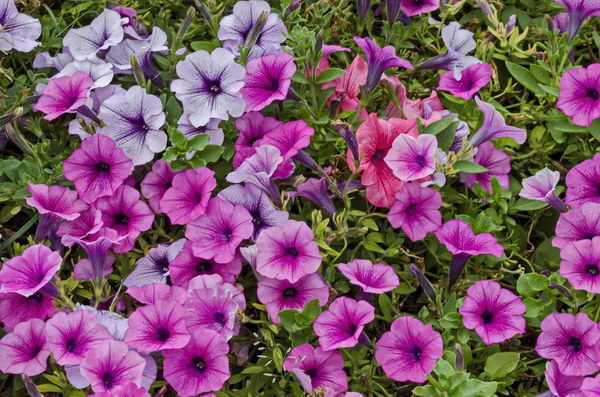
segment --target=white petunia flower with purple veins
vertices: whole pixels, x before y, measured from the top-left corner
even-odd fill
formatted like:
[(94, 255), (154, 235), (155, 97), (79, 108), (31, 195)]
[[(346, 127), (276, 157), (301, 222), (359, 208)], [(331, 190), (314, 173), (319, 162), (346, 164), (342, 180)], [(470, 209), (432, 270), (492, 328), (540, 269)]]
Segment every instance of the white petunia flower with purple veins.
[(63, 40), (63, 46), (68, 47), (70, 52), (75, 59), (83, 61), (88, 60), (94, 60), (97, 53), (120, 43), (124, 37), (124, 32), (123, 25), (127, 22), (127, 18), (122, 18), (119, 13), (106, 8), (99, 16), (92, 21), (90, 25), (75, 29), (71, 29), (65, 36)]
[(15, 5), (14, 0), (0, 0), (0, 50), (7, 52), (13, 49), (20, 52), (29, 52), (39, 45), (40, 43), (34, 40), (40, 37), (42, 30), (39, 20), (25, 14), (19, 13)]
[(192, 139), (195, 136), (201, 134), (206, 134), (210, 136), (208, 144), (215, 145), (222, 145), (224, 138), (223, 130), (219, 126), (221, 120), (213, 118), (204, 126), (196, 127), (192, 124), (187, 113), (184, 113), (178, 121), (177, 129), (185, 135), (188, 140)]
[[(91, 110), (93, 115), (98, 113), (103, 102), (107, 99), (118, 94), (123, 94), (127, 91), (120, 86), (111, 84), (105, 87), (101, 87), (96, 89), (90, 93), (90, 98), (92, 101)], [(81, 123), (80, 120), (89, 126), (97, 127), (98, 125), (96, 121), (85, 115), (78, 112), (75, 119), (70, 122), (68, 130), (69, 134), (76, 135), (83, 139), (89, 137), (90, 135)]]
[(167, 142), (167, 136), (165, 132), (159, 129), (164, 125), (166, 119), (162, 103), (158, 97), (146, 93), (144, 89), (138, 86), (134, 86), (124, 93), (115, 95), (105, 100), (100, 107), (99, 117), (106, 125), (98, 132), (109, 137), (133, 160), (134, 165), (144, 164), (152, 160), (155, 154), (165, 150)]
[(190, 122), (197, 127), (206, 125), (213, 118), (227, 120), (229, 116), (238, 117), (244, 113), (246, 105), (240, 91), (244, 84), (245, 68), (235, 62), (234, 57), (229, 51), (218, 47), (211, 53), (201, 50), (188, 55), (185, 60), (178, 63), (176, 67), (177, 75), (181, 78), (174, 80), (171, 84), (171, 90), (183, 104), (184, 112), (188, 113)]
[(62, 53), (58, 54), (53, 58), (48, 52), (42, 52), (37, 54), (33, 62), (33, 67), (37, 69), (42, 68), (53, 68), (60, 72), (63, 68), (75, 60), (68, 50), (68, 48), (64, 48)]
[(219, 40), (223, 41), (223, 46), (237, 56), (239, 56), (239, 46), (244, 46), (250, 32), (257, 22), (262, 12), (268, 13), (267, 21), (257, 40), (252, 49), (251, 58), (260, 57), (271, 54), (276, 54), (281, 52), (281, 44), (286, 40), (287, 29), (278, 14), (270, 13), (271, 9), (269, 4), (265, 1), (257, 0), (251, 0), (249, 1), (238, 1), (233, 8), (233, 14), (226, 16), (221, 20), (218, 35)]
[(151, 284), (166, 284), (168, 276), (170, 275), (169, 269), (169, 265), (183, 249), (186, 239), (181, 239), (167, 245), (160, 244), (154, 248), (150, 249), (147, 254), (136, 262), (136, 266), (132, 273), (125, 279), (124, 284), (127, 287), (135, 286), (139, 287)]
[(131, 74), (131, 57), (135, 56), (140, 66), (140, 68), (148, 78), (153, 78), (156, 70), (151, 63), (153, 53), (165, 53), (168, 51), (167, 42), (167, 35), (161, 28), (154, 27), (151, 35), (144, 39), (139, 40), (131, 39), (127, 39), (111, 48), (106, 55), (105, 61), (114, 65), (116, 73)]

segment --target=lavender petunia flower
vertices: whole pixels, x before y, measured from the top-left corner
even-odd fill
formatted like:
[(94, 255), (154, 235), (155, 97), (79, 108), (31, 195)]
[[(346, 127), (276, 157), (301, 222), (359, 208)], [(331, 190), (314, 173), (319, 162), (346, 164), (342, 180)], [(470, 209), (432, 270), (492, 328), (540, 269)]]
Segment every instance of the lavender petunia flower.
[(561, 33), (565, 33), (568, 32), (569, 28), (569, 14), (566, 12), (565, 12), (557, 14), (552, 20), (553, 26), (553, 30), (557, 30), (561, 32)]
[(169, 275), (169, 266), (172, 262), (183, 249), (186, 239), (181, 239), (167, 245), (161, 243), (156, 247), (149, 250), (147, 254), (136, 262), (136, 266), (130, 275), (124, 280), (123, 284), (127, 287), (131, 287), (135, 286), (139, 287), (155, 283), (161, 284), (165, 284)]
[(341, 273), (348, 278), (351, 284), (358, 285), (365, 294), (382, 294), (391, 291), (399, 286), (399, 280), (393, 267), (385, 264), (374, 264), (368, 260), (356, 259), (346, 264), (341, 263), (337, 266)]
[(405, 15), (410, 17), (434, 11), (438, 9), (440, 4), (440, 0), (402, 0), (401, 2), (400, 9)]
[[(590, 65), (586, 68), (582, 67), (569, 70), (564, 73), (560, 82), (560, 92), (556, 106), (566, 115), (571, 117), (574, 125), (589, 127), (595, 119), (600, 118), (600, 63), (595, 63)], [(598, 6), (600, 9), (600, 1)]]
[(40, 37), (42, 31), (42, 27), (39, 20), (25, 14), (19, 13), (15, 5), (14, 0), (0, 0), (0, 50), (7, 52), (13, 49), (20, 52), (29, 52), (35, 48), (41, 44), (35, 40)]
[(578, 33), (584, 21), (589, 18), (596, 16), (600, 16), (600, 3), (596, 0), (554, 0), (558, 3), (564, 6), (569, 17), (568, 30), (569, 40), (572, 40)]
[[(97, 114), (103, 102), (112, 96), (126, 92), (121, 86), (112, 84), (110, 84), (105, 87), (99, 87), (92, 90), (90, 94), (90, 99), (92, 100), (92, 104), (90, 108), (86, 107), (79, 108), (76, 114), (76, 118), (69, 123), (69, 132), (70, 134), (79, 136), (82, 140), (90, 137), (89, 130), (91, 129), (96, 130), (100, 129)], [(89, 107), (89, 100), (87, 104)]]
[(217, 48), (211, 53), (204, 51), (197, 51), (187, 56), (184, 61), (179, 62), (176, 67), (178, 78), (171, 83), (171, 89), (179, 100), (183, 103), (184, 111), (190, 115), (189, 119), (193, 125), (197, 127), (206, 125), (213, 118), (227, 120), (229, 116), (238, 117), (243, 114), (246, 106), (240, 91), (244, 84), (245, 68), (235, 63), (233, 54), (221, 48)]
[(58, 253), (43, 245), (39, 244), (27, 248), (20, 257), (18, 256), (4, 262), (0, 271), (0, 293), (7, 293), (12, 292), (17, 293), (25, 297), (29, 297), (35, 294), (46, 286), (58, 271), (62, 263), (62, 258)]
[(87, 74), (83, 72), (76, 72), (71, 76), (67, 76), (51, 79), (45, 88), (42, 95), (34, 106), (34, 109), (45, 114), (44, 119), (51, 121), (66, 113), (72, 113), (87, 104), (89, 91), (93, 84), (92, 78)]
[(195, 127), (189, 119), (190, 115), (184, 112), (180, 118), (177, 125), (177, 129), (185, 135), (188, 140), (192, 139), (195, 135), (204, 134), (211, 136), (208, 144), (215, 145), (222, 145), (224, 140), (224, 135), (223, 131), (219, 126), (221, 120), (217, 119), (210, 119), (208, 123), (204, 126), (199, 127)]
[(287, 192), (286, 194), (290, 197), (296, 197), (298, 196), (303, 197), (311, 201), (324, 211), (328, 216), (332, 216), (336, 212), (333, 202), (331, 198), (331, 194), (328, 190), (328, 185), (325, 178), (315, 179), (317, 178), (310, 178), (305, 182), (297, 186), (297, 192)]
[(104, 310), (97, 310), (90, 306), (82, 305), (77, 303), (74, 311), (86, 311), (94, 315), (100, 324), (106, 328), (115, 340), (116, 340), (121, 342), (128, 327), (127, 319), (117, 313)]
[(477, 152), (474, 157), (473, 162), (487, 168), (487, 171), (474, 174), (461, 173), (459, 178), (471, 188), (473, 188), (477, 182), (492, 195), (492, 185), (491, 181), (492, 177), (496, 178), (500, 186), (505, 189), (509, 189), (509, 179), (508, 174), (511, 170), (510, 161), (510, 156), (503, 151), (495, 148), (493, 142), (487, 141), (480, 145)]
[(251, 59), (246, 66), (246, 75), (244, 79), (244, 86), (241, 90), (243, 97), (246, 102), (246, 112), (255, 111), (259, 111), (263, 109), (274, 101), (286, 99), (291, 83), (291, 79), (296, 71), (296, 67), (293, 56), (285, 52), (279, 55), (268, 55), (258, 58)]
[(377, 85), (386, 70), (393, 67), (400, 67), (408, 69), (413, 69), (413, 67), (408, 61), (400, 59), (396, 54), (395, 48), (392, 46), (387, 46), (382, 48), (374, 42), (368, 37), (367, 38), (355, 37), (354, 40), (357, 45), (362, 49), (365, 54), (367, 59), (368, 71), (366, 84), (365, 86), (367, 90), (373, 90)]
[(397, 228), (401, 227), (404, 232), (412, 242), (423, 240), (428, 233), (436, 231), (442, 224), (442, 216), (439, 210), (442, 204), (442, 198), (439, 192), (431, 188), (426, 187), (422, 187), (416, 182), (404, 184), (400, 190), (396, 194), (396, 200), (388, 213), (387, 217), (392, 227)]
[(582, 162), (574, 167), (567, 173), (566, 180), (566, 203), (573, 208), (580, 207), (586, 203), (600, 203), (600, 154), (596, 154), (593, 159), (589, 159)]
[(483, 101), (476, 97), (475, 99), (478, 107), (482, 111), (484, 118), (483, 123), (479, 130), (471, 137), (470, 141), (473, 146), (477, 147), (488, 141), (500, 138), (507, 137), (514, 139), (520, 145), (524, 143), (527, 137), (526, 131), (522, 129), (506, 125), (504, 118), (492, 105)]
[[(574, 397), (585, 397), (589, 396), (585, 393), (585, 379), (593, 380), (593, 378), (587, 378), (583, 376), (571, 376), (565, 375), (560, 371), (557, 363), (553, 360), (546, 362), (545, 378), (551, 393), (552, 393), (549, 397), (559, 396)], [(597, 393), (589, 395), (591, 397), (598, 395)]]
[(236, 315), (239, 309), (239, 305), (234, 301), (231, 292), (220, 286), (212, 288), (196, 289), (191, 291), (189, 296), (185, 303), (185, 321), (190, 332), (194, 333), (198, 330), (215, 330), (226, 342), (236, 334)]
[(154, 79), (158, 76), (158, 72), (152, 63), (152, 53), (164, 53), (168, 51), (167, 42), (167, 34), (160, 28), (154, 27), (150, 36), (142, 40), (134, 39), (127, 39), (109, 49), (104, 61), (113, 65), (116, 73), (131, 73), (131, 58), (135, 57), (141, 70), (147, 78)]
[(220, 27), (218, 33), (219, 40), (223, 41), (223, 46), (237, 56), (239, 56), (239, 46), (244, 47), (249, 34), (258, 21), (260, 15), (264, 12), (268, 13), (267, 22), (260, 33), (256, 42), (252, 48), (251, 57), (260, 57), (266, 55), (280, 52), (281, 44), (285, 41), (286, 29), (278, 14), (269, 12), (271, 11), (270, 4), (265, 1), (249, 0), (251, 1), (240, 1), (236, 2), (233, 8), (233, 14), (224, 17), (219, 23)]
[(99, 51), (105, 50), (121, 42), (124, 36), (123, 24), (126, 23), (126, 19), (121, 18), (120, 14), (112, 10), (106, 9), (90, 23), (90, 25), (68, 31), (63, 40), (63, 46), (68, 47), (70, 52), (75, 59), (83, 61), (88, 60), (93, 61)]
[(492, 70), (488, 63), (481, 62), (470, 66), (462, 71), (461, 79), (456, 79), (453, 72), (447, 71), (440, 76), (438, 90), (445, 91), (452, 93), (454, 96), (459, 97), (467, 101), (471, 99), (478, 93), (480, 89), (486, 86), (489, 82), (493, 74)]
[[(82, 258), (74, 265), (73, 274), (73, 280), (91, 280), (95, 278), (94, 270), (92, 264), (90, 260), (86, 258)], [(115, 260), (115, 256), (111, 255), (106, 255), (104, 262), (104, 265), (102, 273), (102, 278), (105, 278), (113, 272), (113, 265)]]
[(111, 64), (102, 62), (79, 61), (75, 60), (63, 68), (59, 73), (52, 77), (53, 79), (65, 76), (73, 76), (75, 73), (80, 72), (86, 73), (94, 82), (90, 89), (94, 89), (108, 86), (112, 82), (114, 75)]
[[(568, 392), (577, 392), (578, 390), (583, 393), (583, 397), (594, 397), (600, 395), (600, 375), (596, 375), (596, 378), (588, 377), (577, 377), (561, 376), (562, 384), (566, 384), (563, 388)], [(554, 364), (556, 373), (558, 371), (558, 366)], [(557, 390), (554, 394), (560, 395)], [(571, 395), (575, 397), (580, 397), (573, 394)], [(548, 375), (546, 375), (547, 380), (548, 382)]]
[(0, 371), (6, 374), (24, 374), (30, 376), (38, 375), (46, 371), (48, 358), (50, 354), (46, 339), (46, 330), (45, 323), (39, 319), (33, 319), (26, 322), (16, 325), (13, 331), (4, 336), (0, 341), (0, 355), (3, 357), (0, 361)]
[(152, 172), (149, 172), (141, 183), (141, 191), (143, 195), (149, 202), (151, 208), (157, 213), (163, 212), (160, 206), (160, 203), (165, 194), (173, 185), (173, 179), (178, 172), (172, 170), (169, 163), (161, 159), (155, 162), (152, 167)]
[(298, 379), (304, 390), (308, 393), (312, 393), (315, 389), (327, 387), (331, 389), (336, 393), (344, 392), (348, 387), (347, 376), (344, 370), (344, 358), (338, 350), (324, 351), (321, 346), (316, 348), (309, 344), (304, 344), (292, 349), (284, 361), (284, 366), (285, 370), (293, 373)]
[(2, 321), (4, 328), (7, 332), (11, 331), (19, 324), (35, 318), (36, 319), (44, 320), (54, 314), (56, 309), (53, 303), (53, 297), (41, 291), (39, 291), (28, 297), (15, 293), (0, 293), (0, 321)]
[(214, 261), (200, 258), (193, 255), (192, 250), (192, 246), (193, 242), (188, 241), (184, 244), (184, 248), (169, 265), (170, 276), (173, 284), (186, 288), (191, 280), (197, 276), (202, 275), (208, 275), (217, 274), (221, 276), (225, 282), (231, 283), (235, 283), (235, 277), (242, 271), (242, 262), (240, 257), (236, 255), (230, 262), (221, 264)]
[(53, 57), (47, 52), (43, 52), (37, 53), (33, 63), (33, 68), (53, 68), (60, 72), (61, 70), (69, 64), (74, 61), (73, 57), (67, 49)]
[(534, 176), (523, 179), (522, 183), (523, 187), (519, 194), (522, 198), (544, 202), (550, 205), (561, 212), (567, 212), (567, 207), (554, 192), (560, 179), (560, 173), (557, 171), (552, 171), (547, 168), (544, 168), (536, 173)]
[(435, 171), (436, 164), (435, 157), (437, 150), (437, 140), (435, 136), (427, 134), (423, 134), (415, 138), (407, 134), (402, 134), (395, 139), (390, 150), (384, 159), (385, 163), (389, 166), (395, 176), (403, 181), (411, 181), (420, 179), (430, 175)]
[(600, 236), (600, 204), (592, 203), (586, 203), (579, 207), (576, 207), (569, 211), (561, 214), (555, 227), (556, 236), (552, 239), (552, 245), (562, 250), (566, 246), (570, 243), (581, 240), (591, 240), (593, 237)]
[(594, 237), (591, 239), (586, 239), (572, 242), (565, 246), (560, 251), (560, 255), (562, 260), (560, 264), (560, 274), (569, 281), (569, 282), (576, 290), (584, 290), (593, 293), (600, 293), (600, 237)]
[(160, 202), (160, 208), (169, 218), (172, 224), (187, 224), (197, 219), (204, 214), (212, 192), (216, 186), (216, 180), (214, 177), (214, 172), (206, 167), (200, 167), (197, 169), (188, 169), (180, 172), (173, 177), (172, 185), (164, 194)]

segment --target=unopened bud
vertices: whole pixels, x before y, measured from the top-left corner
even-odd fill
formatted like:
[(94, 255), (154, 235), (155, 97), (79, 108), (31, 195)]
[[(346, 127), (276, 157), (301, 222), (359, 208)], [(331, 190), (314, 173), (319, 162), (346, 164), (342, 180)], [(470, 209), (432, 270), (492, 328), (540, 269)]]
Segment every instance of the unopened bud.
[(4, 115), (0, 117), (0, 127), (1, 127), (7, 124), (11, 123), (19, 118), (23, 113), (23, 109), (22, 107), (18, 107)]
[(432, 302), (436, 302), (437, 295), (433, 286), (426, 276), (424, 275), (416, 265), (410, 264), (409, 266), (411, 273), (417, 280), (421, 285), (425, 293)]
[(371, 4), (371, 0), (357, 0), (357, 7), (359, 20), (362, 21), (365, 19)]
[(293, 12), (297, 10), (300, 6), (301, 4), (301, 0), (292, 0), (292, 2), (284, 9), (282, 14), (282, 18), (285, 19)]
[(457, 342), (455, 345), (456, 354), (455, 369), (458, 371), (463, 371), (464, 369), (464, 357), (463, 353), (462, 348)]
[(195, 5), (205, 20), (210, 24), (212, 24), (212, 15), (210, 12), (201, 1), (197, 0), (195, 0)]
[(23, 383), (28, 394), (32, 397), (43, 397), (43, 396), (37, 387), (32, 380), (28, 375), (22, 374), (21, 377), (23, 381)]
[(359, 161), (359, 149), (357, 139), (355, 133), (354, 135), (353, 127), (349, 124), (340, 120), (335, 120), (331, 125), (336, 131), (345, 141), (355, 161)]
[(133, 74), (136, 81), (139, 86), (145, 87), (146, 82), (144, 74), (142, 70), (136, 57), (137, 56), (132, 56), (130, 59)]
[(263, 10), (259, 16), (255, 24), (250, 31), (248, 35), (247, 39), (245, 43), (245, 47), (250, 50), (255, 45), (259, 38), (266, 24), (268, 17), (269, 13)]
[(512, 32), (516, 25), (517, 18), (516, 14), (512, 14), (514, 15), (511, 15), (505, 28), (506, 30), (506, 35), (510, 35)]
[(178, 31), (177, 35), (175, 39), (174, 50), (177, 50), (183, 39), (187, 33), (196, 14), (194, 7), (189, 7), (183, 20)]
[(315, 49), (315, 54), (319, 54), (321, 51), (323, 47), (323, 30), (319, 30), (316, 36)]
[(400, 10), (401, 0), (386, 0), (386, 6), (387, 20), (390, 25), (393, 25), (397, 20), (400, 13)]
[(33, 150), (27, 141), (22, 135), (22, 134), (13, 128), (11, 124), (6, 124), (4, 128), (5, 128), (5, 134), (9, 141), (10, 141), (22, 150), (26, 154), (33, 155)]
[(572, 294), (569, 289), (562, 285), (555, 282), (551, 282), (547, 288), (555, 290), (568, 299), (572, 301), (574, 298)]

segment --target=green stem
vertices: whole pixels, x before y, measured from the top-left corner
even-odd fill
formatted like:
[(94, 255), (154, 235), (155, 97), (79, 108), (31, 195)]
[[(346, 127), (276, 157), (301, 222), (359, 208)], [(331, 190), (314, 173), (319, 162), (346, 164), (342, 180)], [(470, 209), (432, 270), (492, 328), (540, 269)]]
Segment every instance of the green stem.
[(4, 250), (31, 228), (37, 221), (39, 218), (39, 214), (36, 213), (28, 222), (24, 225), (12, 236), (3, 243), (0, 246), (0, 251)]

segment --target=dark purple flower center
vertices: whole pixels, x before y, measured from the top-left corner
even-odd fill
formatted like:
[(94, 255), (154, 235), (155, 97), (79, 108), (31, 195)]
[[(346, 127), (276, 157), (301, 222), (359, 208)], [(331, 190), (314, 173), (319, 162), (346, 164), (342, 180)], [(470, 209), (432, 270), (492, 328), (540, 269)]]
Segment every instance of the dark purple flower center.
[(226, 227), (223, 232), (224, 237), (226, 242), (227, 242), (231, 241), (233, 232), (231, 228), (227, 227)]
[(203, 373), (207, 368), (207, 366), (205, 360), (201, 357), (194, 357), (191, 362), (191, 367), (200, 373)]
[(159, 268), (165, 273), (169, 271), (168, 267), (169, 265), (169, 260), (167, 256), (165, 255), (155, 260), (155, 264), (157, 268)]
[(350, 335), (354, 335), (355, 334), (357, 330), (357, 326), (354, 324), (350, 324), (348, 331)]
[(254, 143), (261, 139), (263, 137), (257, 136), (255, 136), (248, 140), (248, 147), (252, 147)]
[(207, 92), (213, 96), (217, 96), (222, 93), (221, 81), (219, 80), (215, 80), (207, 79), (204, 81)]
[(313, 368), (307, 370), (305, 370), (305, 374), (309, 376), (311, 379), (315, 379), (317, 377), (318, 373), (317, 369)]
[(582, 350), (582, 347), (580, 339), (575, 337), (571, 337), (569, 340), (569, 345), (574, 352), (578, 352)]
[(42, 350), (42, 346), (36, 345), (32, 347), (31, 353), (32, 357), (36, 357), (41, 351)]
[(589, 88), (586, 93), (587, 97), (588, 97), (594, 100), (598, 100), (600, 97), (600, 95), (596, 88)]
[(101, 161), (95, 164), (95, 170), (98, 172), (109, 172), (110, 170), (110, 165), (107, 163)]
[(252, 212), (250, 213), (253, 219), (252, 222), (255, 227), (255, 229), (257, 229), (263, 226), (263, 221), (258, 211), (254, 212)]
[(225, 324), (225, 315), (222, 313), (218, 312), (213, 315), (213, 319), (215, 323), (219, 324), (220, 326), (224, 326)]
[(482, 319), (484, 324), (491, 324), (494, 318), (494, 314), (489, 311), (485, 310), (481, 315), (481, 319)]
[(422, 167), (425, 167), (426, 165), (426, 161), (425, 157), (421, 155), (417, 155), (415, 158), (415, 162)]
[(417, 206), (415, 203), (411, 203), (406, 207), (404, 211), (407, 214), (405, 215), (411, 216), (411, 217), (415, 215), (417, 211)]
[(285, 249), (285, 254), (293, 257), (297, 257), (299, 254), (298, 249), (297, 251), (296, 247), (289, 247)]
[(157, 334), (158, 340), (162, 342), (166, 342), (171, 336), (169, 329), (160, 327), (157, 331)]
[(278, 91), (280, 87), (280, 81), (278, 77), (272, 77), (270, 81), (270, 87), (272, 91)]
[(41, 303), (43, 300), (43, 295), (39, 292), (36, 293), (29, 298), (32, 299), (36, 301), (37, 303)]
[(594, 277), (597, 276), (600, 272), (597, 264), (587, 264), (586, 267), (586, 273)]
[(421, 6), (425, 5), (425, 0), (413, 0), (413, 4), (416, 6)]
[(76, 338), (70, 337), (72, 338), (68, 338), (65, 342), (65, 347), (68, 352), (72, 352), (75, 348), (77, 344)]
[(591, 240), (595, 237), (597, 236), (593, 233), (586, 233), (583, 237), (583, 239)]
[(197, 272), (199, 275), (208, 274), (212, 274), (212, 269), (213, 267), (211, 263), (206, 261), (204, 261), (199, 263), (198, 263), (196, 267)]
[(106, 388), (110, 389), (113, 387), (114, 381), (114, 375), (110, 372), (106, 372), (102, 374), (101, 379), (102, 383), (104, 384)]
[(298, 291), (296, 288), (292, 287), (287, 287), (283, 292), (283, 296), (286, 298), (292, 298), (297, 296), (298, 295)]
[(129, 222), (129, 219), (127, 215), (122, 213), (121, 213), (114, 217), (116, 223), (122, 225), (127, 226)]
[(411, 350), (411, 352), (410, 352), (415, 361), (420, 361), (422, 356), (422, 349), (418, 346), (414, 346)]
[(379, 149), (376, 149), (371, 158), (371, 162), (376, 163), (382, 160), (383, 160), (387, 153), (388, 152), (384, 149), (377, 148)]

